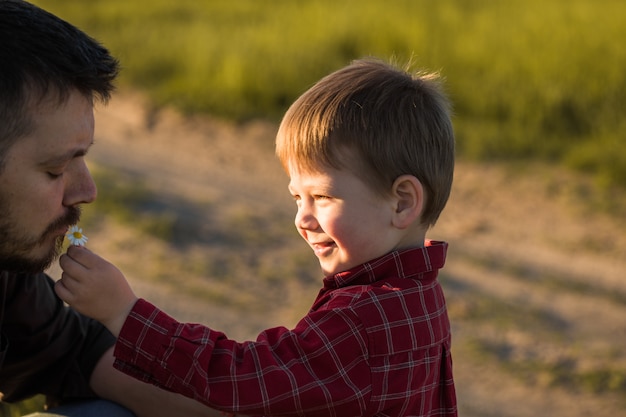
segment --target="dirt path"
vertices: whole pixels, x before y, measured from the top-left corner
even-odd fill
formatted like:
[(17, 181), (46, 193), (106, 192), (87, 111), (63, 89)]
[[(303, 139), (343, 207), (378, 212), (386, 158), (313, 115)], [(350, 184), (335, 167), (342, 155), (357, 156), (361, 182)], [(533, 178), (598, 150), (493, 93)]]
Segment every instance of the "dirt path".
[[(572, 186), (571, 176), (558, 170), (535, 167), (478, 166), (459, 161), (452, 200), (430, 237), (450, 241), (451, 249), (442, 280), (447, 293), (454, 330), (454, 353), (461, 417), (626, 416), (626, 279), (626, 224), (585, 209), (578, 198), (585, 189)], [(169, 111), (150, 114), (138, 96), (120, 94), (107, 108), (97, 111), (97, 139), (89, 157), (97, 164), (145, 181), (162, 195), (163, 203), (181, 212), (197, 231), (228, 219), (236, 211), (253, 210), (258, 219), (290, 219), (294, 212), (286, 188), (286, 179), (272, 153), (271, 140), (276, 126), (259, 123), (238, 127), (207, 119), (187, 120)], [(207, 322), (238, 339), (254, 337), (263, 327), (281, 324), (280, 317), (291, 324), (299, 312), (289, 314), (283, 309), (243, 316), (238, 309), (173, 289), (186, 284), (173, 271), (161, 281), (147, 279), (153, 264), (169, 262), (171, 249), (166, 243), (147, 241), (133, 245), (133, 231), (109, 222), (90, 242), (91, 246), (130, 270), (129, 275), (135, 290), (181, 320)], [(305, 310), (315, 294), (300, 294), (299, 289), (287, 289), (290, 299), (298, 297), (299, 310)], [(191, 245), (182, 257), (201, 250), (203, 245)], [(279, 248), (258, 246), (258, 250), (275, 251)], [(212, 207), (206, 213), (193, 207)]]

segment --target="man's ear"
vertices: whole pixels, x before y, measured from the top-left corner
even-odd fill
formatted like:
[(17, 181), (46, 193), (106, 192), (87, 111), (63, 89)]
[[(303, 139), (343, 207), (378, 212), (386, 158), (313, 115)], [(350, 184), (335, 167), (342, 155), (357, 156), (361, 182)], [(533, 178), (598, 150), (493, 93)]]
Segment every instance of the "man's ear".
[(400, 175), (394, 182), (392, 186), (392, 195), (395, 211), (392, 222), (394, 226), (400, 229), (404, 229), (410, 226), (420, 219), (425, 202), (425, 198), (424, 189), (420, 181), (414, 175)]

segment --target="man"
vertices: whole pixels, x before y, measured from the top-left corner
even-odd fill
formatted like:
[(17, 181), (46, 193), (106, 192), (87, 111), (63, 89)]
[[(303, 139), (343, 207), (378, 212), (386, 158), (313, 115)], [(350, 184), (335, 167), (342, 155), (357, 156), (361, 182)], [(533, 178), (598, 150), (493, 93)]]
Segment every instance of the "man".
[(85, 157), (93, 142), (94, 127), (93, 106), (95, 101), (107, 102), (119, 69), (118, 63), (105, 48), (76, 28), (44, 10), (20, 0), (0, 0), (0, 392), (4, 402), (18, 401), (37, 394), (44, 394), (51, 405), (63, 404), (53, 412), (69, 416), (137, 416), (217, 415), (217, 413), (195, 402), (125, 376), (112, 368), (114, 337), (99, 324), (64, 306), (54, 293), (52, 280), (42, 272), (57, 257), (67, 227), (78, 222), (80, 215), (79, 205), (92, 202), (96, 197), (96, 187), (85, 163)]

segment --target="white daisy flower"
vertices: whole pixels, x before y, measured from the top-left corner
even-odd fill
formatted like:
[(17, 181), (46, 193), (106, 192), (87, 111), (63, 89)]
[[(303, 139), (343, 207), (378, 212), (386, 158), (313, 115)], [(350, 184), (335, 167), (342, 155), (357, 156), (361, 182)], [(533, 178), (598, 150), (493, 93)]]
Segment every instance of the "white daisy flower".
[(76, 224), (69, 229), (66, 235), (67, 238), (72, 245), (79, 246), (85, 246), (88, 239), (82, 232), (82, 228), (79, 228)]

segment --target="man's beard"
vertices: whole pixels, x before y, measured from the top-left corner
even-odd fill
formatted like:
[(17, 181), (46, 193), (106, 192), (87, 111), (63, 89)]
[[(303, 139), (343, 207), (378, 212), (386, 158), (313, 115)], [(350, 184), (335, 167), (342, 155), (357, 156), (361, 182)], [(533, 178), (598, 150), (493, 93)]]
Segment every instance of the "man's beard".
[(63, 243), (64, 236), (59, 236), (54, 243), (46, 255), (39, 258), (34, 258), (27, 256), (33, 249), (44, 244), (49, 238), (50, 234), (55, 233), (63, 226), (70, 226), (79, 222), (81, 212), (79, 207), (69, 207), (66, 215), (58, 219), (54, 222), (37, 238), (29, 238), (14, 227), (10, 220), (0, 220), (0, 270), (16, 272), (35, 273), (43, 271), (50, 266), (53, 261), (59, 256)]

